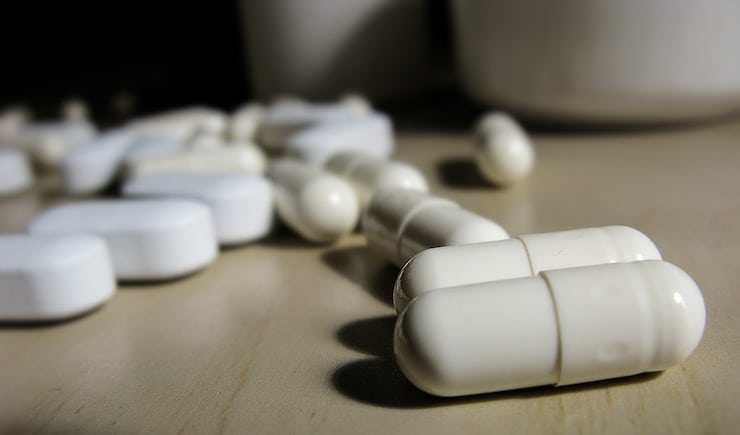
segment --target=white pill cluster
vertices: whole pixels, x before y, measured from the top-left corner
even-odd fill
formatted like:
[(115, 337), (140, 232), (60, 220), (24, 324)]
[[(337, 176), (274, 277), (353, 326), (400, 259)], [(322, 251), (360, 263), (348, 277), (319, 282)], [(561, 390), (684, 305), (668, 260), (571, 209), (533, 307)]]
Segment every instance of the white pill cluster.
[[(47, 210), (29, 222), (27, 234), (0, 236), (0, 321), (60, 320), (81, 314), (105, 303), (114, 293), (116, 281), (156, 281), (183, 277), (202, 269), (217, 259), (219, 247), (253, 243), (269, 235), (274, 227), (274, 215), (308, 243), (327, 244), (360, 229), (371, 251), (401, 268), (392, 294), (398, 314), (393, 345), (400, 370), (420, 389), (439, 396), (464, 395), (541, 385), (564, 385), (664, 369), (683, 361), (696, 348), (704, 330), (705, 310), (700, 290), (686, 273), (663, 260), (651, 240), (633, 228), (614, 226), (510, 237), (496, 222), (428, 192), (430, 187), (421, 172), (409, 164), (389, 159), (395, 149), (391, 118), (375, 110), (361, 97), (351, 96), (334, 103), (312, 103), (284, 97), (267, 106), (249, 102), (229, 115), (211, 108), (193, 107), (136, 119), (114, 129), (100, 132), (86, 119), (87, 107), (75, 100), (64, 105), (65, 121), (31, 124), (26, 113), (15, 109), (0, 115), (0, 141), (8, 146), (0, 151), (0, 196), (14, 194), (30, 187), (33, 181), (31, 163), (60, 173), (64, 191), (70, 195), (93, 195), (120, 181), (122, 199), (79, 199)], [(524, 130), (507, 114), (495, 113), (483, 117), (476, 128), (474, 158), (483, 177), (500, 186), (522, 181), (534, 167), (534, 150)]]

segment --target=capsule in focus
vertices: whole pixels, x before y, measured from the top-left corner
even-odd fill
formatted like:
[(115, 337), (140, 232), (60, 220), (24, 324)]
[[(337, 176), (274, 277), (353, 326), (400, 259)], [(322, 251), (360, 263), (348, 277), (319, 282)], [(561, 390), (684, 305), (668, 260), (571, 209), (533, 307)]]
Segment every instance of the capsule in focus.
[(705, 324), (705, 308), (702, 294), (693, 280), (681, 269), (667, 262), (649, 260), (638, 262), (609, 264), (541, 272), (538, 276), (482, 283), (431, 291), (413, 300), (397, 320), (394, 336), (394, 351), (401, 370), (414, 385), (428, 393), (440, 396), (458, 396), (546, 385), (561, 386), (663, 370), (682, 362), (693, 352), (702, 337)]
[(412, 299), (425, 292), (440, 288), (536, 275), (541, 271), (581, 266), (654, 259), (661, 260), (661, 255), (654, 243), (640, 231), (626, 226), (609, 226), (598, 228), (586, 228), (555, 232), (523, 235), (506, 240), (459, 246), (440, 247), (426, 250), (413, 257), (402, 269), (394, 287), (393, 302), (397, 311), (401, 312)]

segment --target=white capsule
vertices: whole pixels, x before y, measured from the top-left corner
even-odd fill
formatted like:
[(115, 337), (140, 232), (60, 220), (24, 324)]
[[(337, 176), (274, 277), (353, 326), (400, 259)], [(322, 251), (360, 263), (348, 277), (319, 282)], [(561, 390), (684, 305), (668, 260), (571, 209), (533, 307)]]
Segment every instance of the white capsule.
[(275, 104), (266, 111), (260, 122), (258, 133), (258, 142), (269, 150), (281, 151), (287, 139), (294, 134), (306, 128), (329, 122), (343, 122), (367, 116), (365, 110), (350, 105), (338, 104), (311, 104), (293, 101), (289, 101)]
[(505, 113), (495, 112), (484, 117), (479, 123), (476, 131), (475, 142), (475, 161), (482, 175), (492, 183), (500, 185), (508, 185), (526, 178), (532, 170), (535, 160), (535, 151), (527, 135), (514, 119)]
[(205, 132), (198, 132), (189, 138), (186, 145), (188, 149), (209, 150), (219, 149), (225, 146), (226, 144), (223, 136)]
[(111, 183), (118, 172), (127, 151), (136, 141), (137, 137), (133, 132), (126, 130), (116, 130), (101, 135), (86, 145), (70, 151), (61, 162), (61, 168), (64, 190), (71, 194), (88, 194), (95, 193), (103, 189)]
[(449, 200), (406, 189), (382, 189), (374, 194), (364, 216), (362, 227), (370, 247), (400, 267), (413, 256), (426, 249), (433, 247), (475, 243), (507, 239), (508, 235), (505, 230), (493, 221), (464, 209)]
[(71, 150), (85, 145), (95, 138), (97, 132), (93, 125), (85, 121), (65, 121), (56, 122), (29, 124), (20, 131), (18, 138), (19, 142), (41, 166), (48, 168), (56, 168), (61, 161)]
[(382, 114), (376, 113), (339, 122), (326, 122), (304, 129), (286, 139), (285, 151), (286, 155), (316, 166), (324, 166), (328, 160), (336, 154), (349, 151), (360, 152), (377, 157), (387, 158), (393, 153), (394, 147), (393, 128), (390, 118)]
[(79, 315), (103, 304), (111, 298), (115, 289), (115, 281), (108, 251), (104, 242), (100, 238), (87, 235), (62, 236), (18, 235), (2, 235), (0, 239), (0, 320), (5, 322), (61, 320)]
[(428, 292), (413, 300), (398, 318), (394, 335), (394, 350), (398, 364), (409, 380), (422, 390), (438, 396), (455, 396), (499, 391), (543, 385), (567, 385), (662, 370), (683, 362), (699, 344), (705, 325), (705, 307), (700, 290), (686, 273), (672, 264), (655, 260), (591, 266), (542, 272), (538, 276), (482, 283)]
[(265, 111), (264, 107), (257, 103), (249, 103), (237, 109), (230, 117), (228, 133), (231, 140), (240, 141), (253, 141), (257, 139), (257, 132), (261, 121), (264, 115)]
[(399, 188), (427, 192), (428, 188), (426, 180), (421, 172), (413, 166), (397, 161), (390, 161), (360, 152), (343, 152), (333, 156), (327, 163), (325, 167), (328, 171), (347, 179), (356, 191), (362, 210), (366, 208), (374, 192), (380, 189)]
[(351, 186), (340, 178), (313, 167), (295, 161), (283, 160), (272, 165), (268, 173), (274, 184), (276, 207), (279, 218), (307, 240), (318, 243), (329, 243), (354, 230), (359, 214), (359, 206), (357, 198)]
[(168, 279), (182, 276), (202, 268), (214, 260), (217, 252), (217, 245), (210, 211), (205, 205), (195, 201), (174, 199), (156, 200), (113, 200), (75, 203), (59, 206), (45, 212), (33, 219), (28, 228), (30, 234), (93, 234), (103, 238), (109, 249), (116, 277), (120, 280), (149, 280)]
[(127, 167), (128, 176), (134, 177), (145, 174), (169, 172), (190, 173), (242, 173), (256, 175), (264, 173), (267, 164), (265, 154), (255, 145), (245, 143), (211, 150), (191, 149), (129, 163)]
[(186, 141), (197, 132), (204, 132), (214, 134), (224, 134), (227, 124), (227, 117), (222, 111), (205, 107), (190, 107), (152, 115), (133, 120), (127, 124), (127, 128), (141, 134), (160, 136), (169, 136), (182, 142)]
[(0, 197), (12, 195), (20, 192), (29, 188), (33, 182), (33, 173), (26, 155), (20, 151), (13, 149), (0, 149)]
[(416, 255), (402, 268), (395, 285), (393, 299), (396, 310), (400, 313), (412, 299), (426, 292), (440, 288), (536, 275), (541, 271), (580, 266), (654, 259), (662, 259), (658, 249), (649, 238), (637, 230), (624, 226), (609, 226), (598, 228), (588, 228), (548, 233), (521, 235), (513, 239), (459, 246), (440, 247), (426, 250)]
[(125, 196), (172, 196), (196, 199), (204, 202), (210, 207), (218, 240), (221, 245), (231, 245), (249, 242), (265, 237), (271, 230), (273, 222), (273, 198), (271, 184), (262, 177), (238, 174), (187, 174), (163, 173), (145, 175), (132, 179), (125, 184), (122, 190)]

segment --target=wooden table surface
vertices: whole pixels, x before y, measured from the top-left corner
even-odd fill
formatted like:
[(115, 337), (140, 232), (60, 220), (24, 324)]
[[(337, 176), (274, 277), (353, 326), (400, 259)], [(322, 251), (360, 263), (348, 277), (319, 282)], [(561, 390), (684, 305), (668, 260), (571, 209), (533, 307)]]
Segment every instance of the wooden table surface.
[[(433, 193), (456, 200), (465, 207), (496, 220), (513, 234), (616, 224), (635, 226), (654, 240), (665, 258), (685, 269), (702, 288), (707, 308), (707, 326), (702, 343), (686, 363), (663, 372), (569, 387), (546, 387), (453, 399), (434, 398), (418, 391), (402, 377), (393, 360), (391, 334), (395, 317), (390, 295), (397, 270), (367, 253), (362, 236), (356, 234), (330, 246), (309, 245), (286, 230), (264, 242), (222, 251), (217, 261), (201, 273), (179, 280), (154, 285), (122, 285), (110, 303), (82, 318), (60, 324), (0, 327), (0, 432), (79, 433), (450, 433), (730, 433), (740, 431), (740, 132), (740, 118), (706, 125), (648, 131), (533, 133), (538, 159), (534, 173), (526, 183), (504, 191), (482, 184), (471, 163), (469, 137), (463, 132), (400, 131), (397, 158), (414, 163), (427, 174)], [(0, 201), (0, 232), (21, 231), (34, 214), (59, 199), (29, 193)]]

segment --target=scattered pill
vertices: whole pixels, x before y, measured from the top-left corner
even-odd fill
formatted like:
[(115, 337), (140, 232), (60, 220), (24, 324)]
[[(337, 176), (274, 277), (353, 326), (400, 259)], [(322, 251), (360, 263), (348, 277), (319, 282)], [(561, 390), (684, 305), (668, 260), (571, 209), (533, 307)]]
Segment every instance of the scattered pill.
[(286, 139), (285, 150), (286, 155), (316, 166), (324, 166), (327, 161), (337, 153), (351, 151), (360, 152), (377, 157), (388, 158), (394, 151), (393, 127), (389, 117), (378, 113), (339, 122), (325, 122), (302, 130)]
[(705, 306), (699, 288), (685, 272), (672, 264), (656, 260), (609, 264), (541, 272), (538, 276), (482, 283), (428, 292), (413, 300), (398, 318), (394, 335), (394, 351), (401, 370), (418, 388), (437, 396), (455, 396), (499, 391), (543, 385), (566, 385), (663, 370), (680, 363), (690, 355), (701, 339), (705, 324)]
[(230, 118), (229, 123), (229, 136), (231, 140), (240, 141), (253, 141), (257, 139), (257, 133), (262, 117), (264, 116), (265, 110), (262, 105), (255, 103), (249, 103), (237, 109)]
[(115, 289), (115, 281), (108, 251), (104, 242), (100, 238), (86, 235), (64, 236), (17, 235), (1, 235), (0, 240), (0, 321), (7, 322), (63, 320), (86, 312), (103, 304), (112, 297)]
[(154, 280), (175, 278), (203, 268), (216, 257), (217, 247), (211, 214), (207, 206), (197, 201), (174, 199), (153, 200), (112, 200), (75, 203), (59, 206), (43, 213), (32, 220), (29, 226), (29, 234), (93, 234), (102, 237), (107, 243), (111, 256), (116, 277), (120, 280)]
[(291, 100), (286, 100), (273, 105), (266, 110), (260, 122), (257, 134), (258, 142), (269, 150), (276, 151), (281, 151), (287, 139), (292, 135), (306, 128), (329, 122), (343, 122), (368, 116), (366, 111), (355, 106), (338, 103), (326, 104), (312, 104)]
[(264, 153), (255, 145), (244, 143), (215, 149), (193, 149), (183, 150), (179, 152), (146, 159), (142, 159), (133, 162), (129, 161), (127, 168), (128, 175), (133, 177), (145, 174), (169, 172), (206, 173), (243, 173), (255, 175), (263, 174), (266, 168), (267, 162)]
[(282, 160), (273, 164), (267, 173), (274, 183), (276, 207), (278, 215), (285, 223), (307, 240), (318, 243), (332, 242), (340, 237), (353, 231), (356, 225), (359, 214), (359, 204), (355, 193), (351, 186), (340, 178), (308, 165), (296, 161)]
[(354, 93), (348, 93), (343, 96), (340, 101), (344, 105), (356, 108), (359, 112), (366, 112), (368, 113), (372, 111), (372, 106), (366, 98), (360, 94)]
[(123, 161), (125, 172), (130, 172), (130, 167), (141, 161), (159, 157), (176, 153), (184, 148), (183, 142), (170, 136), (156, 135), (139, 135), (134, 143), (130, 146), (125, 155)]
[(658, 249), (649, 238), (637, 230), (624, 226), (609, 226), (598, 228), (588, 228), (546, 233), (521, 235), (515, 238), (499, 241), (428, 249), (416, 255), (402, 268), (395, 285), (393, 299), (396, 311), (401, 312), (412, 299), (426, 292), (440, 288), (536, 275), (541, 271), (589, 265), (662, 259)]
[(62, 103), (60, 110), (62, 117), (67, 120), (85, 120), (89, 118), (89, 109), (87, 104), (83, 100), (75, 98), (70, 99), (66, 100)]
[(60, 122), (53, 122), (29, 124), (20, 131), (18, 138), (19, 142), (42, 167), (49, 169), (56, 168), (62, 160), (71, 150), (85, 145), (95, 138), (97, 133), (95, 127), (87, 121), (64, 121)]
[(413, 166), (397, 161), (391, 161), (358, 152), (345, 152), (334, 155), (326, 164), (327, 170), (348, 180), (355, 190), (363, 210), (367, 207), (373, 193), (379, 189), (398, 188), (416, 190), (422, 192), (428, 192), (426, 180), (421, 172)]
[(11, 106), (0, 112), (0, 145), (14, 145), (17, 141), (20, 133), (24, 127), (29, 122), (30, 116), (30, 111), (22, 106)]
[(30, 187), (33, 182), (33, 173), (26, 155), (22, 152), (16, 149), (7, 148), (9, 149), (0, 149), (0, 197), (12, 195), (20, 192)]
[(207, 150), (211, 150), (220, 148), (225, 145), (225, 141), (223, 136), (215, 134), (204, 132), (199, 132), (194, 134), (194, 136), (190, 138), (187, 143), (187, 148), (192, 149)]
[(165, 173), (144, 175), (128, 181), (123, 188), (123, 194), (127, 196), (172, 196), (187, 197), (203, 201), (210, 207), (218, 240), (221, 245), (231, 245), (253, 241), (265, 237), (271, 230), (273, 222), (273, 198), (271, 184), (264, 178), (255, 176), (236, 174), (184, 174)]
[(428, 248), (442, 246), (467, 244), (507, 239), (508, 235), (505, 230), (493, 221), (464, 209), (449, 200), (406, 189), (382, 189), (374, 194), (364, 216), (362, 228), (368, 242), (368, 246), (395, 264), (400, 267), (413, 256)]
[(205, 107), (190, 107), (152, 115), (136, 119), (128, 123), (127, 127), (138, 133), (159, 136), (169, 136), (182, 142), (186, 141), (196, 133), (203, 132), (214, 134), (224, 134), (227, 124), (227, 119), (225, 114), (218, 110)]
[(527, 177), (533, 168), (535, 160), (535, 154), (534, 149), (526, 133), (514, 119), (505, 113), (495, 112), (482, 118), (477, 127), (475, 138), (475, 161), (482, 175), (489, 181), (498, 185), (508, 185), (519, 181)]
[(136, 135), (130, 131), (122, 129), (104, 133), (86, 145), (70, 151), (61, 162), (61, 168), (64, 190), (71, 194), (89, 194), (101, 191), (112, 182), (118, 172), (124, 157), (127, 151), (137, 139)]

